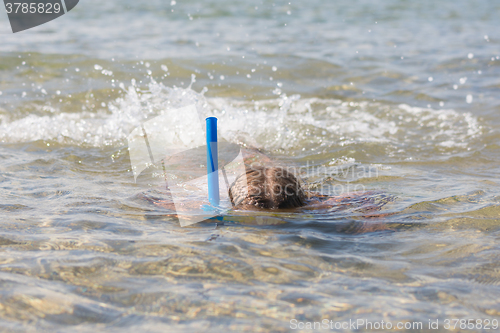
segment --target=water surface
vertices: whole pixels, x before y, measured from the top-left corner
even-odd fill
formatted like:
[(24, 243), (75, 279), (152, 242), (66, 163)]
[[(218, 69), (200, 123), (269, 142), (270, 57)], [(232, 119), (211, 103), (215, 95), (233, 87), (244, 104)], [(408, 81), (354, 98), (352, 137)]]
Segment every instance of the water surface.
[[(449, 319), (499, 319), (500, 192), (499, 188), (500, 134), (500, 36), (498, 29), (500, 5), (497, 1), (315, 1), (147, 1), (102, 1), (86, 0), (62, 18), (23, 33), (1, 35), (0, 52), (0, 320), (3, 331), (213, 331), (289, 331), (292, 318), (304, 322), (327, 319), (340, 322), (359, 319), (390, 322), (424, 322)], [(224, 224), (204, 223), (185, 228), (143, 196), (154, 189), (134, 182), (125, 138), (137, 126), (163, 112), (192, 104), (205, 116), (217, 116), (221, 125), (220, 136), (229, 142), (256, 147), (281, 163), (298, 167), (309, 188), (330, 195), (361, 188), (394, 197), (373, 218), (354, 208), (335, 212), (272, 214), (275, 223), (256, 223), (256, 215), (233, 215)]]

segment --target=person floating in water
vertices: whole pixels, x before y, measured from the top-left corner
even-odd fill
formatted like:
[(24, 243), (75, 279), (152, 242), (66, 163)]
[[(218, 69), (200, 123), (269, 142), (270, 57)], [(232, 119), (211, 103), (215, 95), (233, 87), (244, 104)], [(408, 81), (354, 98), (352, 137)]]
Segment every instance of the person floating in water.
[(247, 166), (245, 174), (238, 177), (229, 188), (229, 197), (235, 209), (251, 209), (255, 208), (266, 209), (285, 209), (302, 207), (306, 205), (306, 196), (299, 181), (293, 174), (284, 169), (279, 167)]
[(305, 190), (303, 185), (294, 174), (281, 167), (271, 166), (247, 166), (245, 174), (238, 177), (231, 185), (229, 189), (229, 196), (234, 209), (239, 210), (253, 210), (258, 209), (277, 210), (301, 208), (305, 210), (335, 209), (336, 212), (348, 207), (352, 208), (356, 207), (358, 211), (365, 213), (375, 212), (381, 209), (381, 207), (393, 199), (391, 197), (376, 191), (362, 191), (342, 194), (335, 196), (329, 196), (307, 191)]
[[(301, 213), (310, 213), (319, 212), (335, 213), (350, 209), (355, 216), (361, 213), (363, 218), (387, 216), (387, 214), (375, 213), (393, 198), (378, 191), (361, 191), (332, 196), (325, 195), (307, 190), (304, 183), (285, 167), (278, 165), (266, 155), (255, 149), (242, 149), (243, 158), (246, 172), (238, 176), (232, 184), (228, 184), (228, 195), (232, 205), (232, 212), (253, 211), (255, 215), (259, 210), (263, 213), (272, 211), (277, 212), (281, 211)], [(150, 200), (157, 206), (170, 210), (175, 211), (176, 207), (171, 200)], [(185, 203), (184, 209), (194, 209), (202, 204), (198, 202)]]

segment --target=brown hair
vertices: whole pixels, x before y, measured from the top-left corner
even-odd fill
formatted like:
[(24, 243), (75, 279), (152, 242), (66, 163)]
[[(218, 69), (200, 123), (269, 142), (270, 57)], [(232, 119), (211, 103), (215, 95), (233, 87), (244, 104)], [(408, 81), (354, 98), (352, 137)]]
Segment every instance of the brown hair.
[(283, 168), (277, 167), (251, 167), (247, 166), (245, 174), (239, 176), (231, 185), (229, 191), (229, 197), (235, 208), (250, 209), (255, 207), (269, 209), (279, 209), (300, 207), (305, 205), (305, 196), (300, 183), (294, 175)]

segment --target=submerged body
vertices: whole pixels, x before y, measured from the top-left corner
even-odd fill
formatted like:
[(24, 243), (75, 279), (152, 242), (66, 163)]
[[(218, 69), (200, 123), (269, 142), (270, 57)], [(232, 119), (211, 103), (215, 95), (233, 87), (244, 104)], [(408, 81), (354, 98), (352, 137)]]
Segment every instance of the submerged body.
[(233, 205), (237, 209), (250, 209), (255, 207), (265, 209), (277, 209), (296, 208), (306, 205), (306, 197), (304, 192), (300, 183), (294, 175), (283, 168), (277, 167), (247, 166), (245, 175), (240, 175), (229, 188), (229, 197)]
[[(267, 156), (254, 149), (250, 150), (246, 149), (242, 151), (244, 158), (246, 172), (238, 176), (233, 183), (228, 186), (228, 195), (234, 210), (227, 213), (230, 220), (234, 216), (238, 222), (263, 224), (260, 217), (292, 213), (307, 216), (314, 214), (330, 215), (337, 220), (339, 214), (357, 219), (370, 219), (370, 222), (355, 222), (355, 228), (349, 227), (350, 232), (369, 232), (389, 229), (386, 225), (371, 219), (387, 216), (387, 213), (377, 213), (383, 206), (394, 199), (393, 197), (377, 191), (363, 191), (343, 194), (336, 196), (329, 196), (307, 191), (300, 180), (286, 168), (278, 165)], [(171, 199), (164, 200), (146, 197), (147, 200), (162, 208), (172, 211), (172, 216), (183, 211), (187, 212), (198, 211), (205, 205), (202, 199), (194, 198), (176, 206)], [(278, 224), (286, 222), (279, 217), (265, 218), (267, 224)], [(343, 230), (344, 226), (339, 223), (339, 227)]]

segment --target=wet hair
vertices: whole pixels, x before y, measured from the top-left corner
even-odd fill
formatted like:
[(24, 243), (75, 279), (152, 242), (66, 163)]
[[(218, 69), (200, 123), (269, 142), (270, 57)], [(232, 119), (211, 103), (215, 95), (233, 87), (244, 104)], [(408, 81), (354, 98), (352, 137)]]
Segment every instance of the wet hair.
[(246, 173), (239, 176), (231, 185), (229, 189), (229, 197), (235, 208), (244, 209), (260, 208), (267, 209), (281, 209), (301, 207), (305, 205), (305, 195), (300, 183), (294, 175), (283, 168), (279, 167), (255, 167), (246, 166)]

